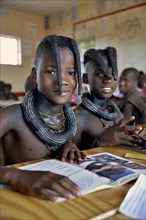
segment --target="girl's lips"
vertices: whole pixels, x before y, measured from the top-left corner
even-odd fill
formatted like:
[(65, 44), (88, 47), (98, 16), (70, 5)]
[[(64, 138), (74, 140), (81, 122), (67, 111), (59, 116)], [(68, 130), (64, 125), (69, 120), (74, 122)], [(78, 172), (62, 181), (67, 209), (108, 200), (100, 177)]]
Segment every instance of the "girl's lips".
[(110, 93), (114, 90), (112, 88), (108, 87), (104, 88), (102, 88), (101, 91), (105, 93)]
[(63, 90), (61, 94), (59, 94), (59, 91), (54, 91), (54, 93), (60, 96), (64, 96), (71, 91), (66, 90)]

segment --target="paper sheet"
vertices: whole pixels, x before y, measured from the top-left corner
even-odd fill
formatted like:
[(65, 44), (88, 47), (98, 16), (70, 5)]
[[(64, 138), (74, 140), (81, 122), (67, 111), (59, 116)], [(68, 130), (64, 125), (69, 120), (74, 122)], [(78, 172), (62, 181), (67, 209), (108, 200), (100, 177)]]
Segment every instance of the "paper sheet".
[(125, 215), (134, 219), (145, 220), (146, 220), (146, 176), (142, 174), (141, 174), (134, 185), (131, 187), (121, 205), (119, 209), (119, 213), (120, 212)]
[(132, 158), (142, 160), (146, 160), (146, 155), (145, 154), (133, 153), (127, 153), (123, 156), (126, 158)]

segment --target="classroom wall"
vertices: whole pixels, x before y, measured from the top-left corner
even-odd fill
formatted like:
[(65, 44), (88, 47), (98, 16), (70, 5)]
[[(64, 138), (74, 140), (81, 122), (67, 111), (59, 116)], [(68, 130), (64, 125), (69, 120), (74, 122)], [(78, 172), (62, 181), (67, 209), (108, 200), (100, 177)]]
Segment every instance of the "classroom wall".
[[(0, 19), (1, 23), (1, 34), (3, 35), (16, 36), (21, 38), (22, 48), (22, 65), (20, 66), (4, 65), (0, 65), (0, 80), (2, 80), (8, 83), (11, 83), (13, 87), (13, 91), (16, 92), (20, 92), (24, 91), (24, 82), (27, 76), (30, 74), (33, 63), (35, 50), (37, 46), (39, 41), (43, 38), (45, 34), (44, 25), (44, 20), (42, 16), (25, 12), (23, 12), (11, 9), (5, 9), (5, 11), (1, 11), (1, 15)], [(6, 52), (9, 53), (9, 51)]]
[[(49, 33), (58, 33), (64, 34), (68, 36), (73, 36), (76, 40), (78, 44), (80, 50), (81, 58), (81, 62), (83, 59), (83, 55), (86, 50), (90, 48), (104, 48), (108, 46), (116, 47), (118, 55), (118, 64), (119, 76), (124, 68), (130, 67), (134, 67), (145, 72), (146, 72), (145, 58), (146, 38), (146, 24), (145, 20), (146, 16), (146, 0), (99, 0), (95, 1), (93, 0), (91, 1), (87, 1), (83, 3), (76, 7), (70, 9), (70, 17), (68, 12), (56, 14), (56, 18), (53, 14), (49, 18), (50, 24)], [(82, 73), (84, 70), (83, 63), (82, 65)], [(73, 25), (73, 30), (71, 26), (71, 25)], [(71, 24), (69, 27), (69, 23)]]
[(91, 19), (76, 23), (74, 28), (75, 32), (75, 37), (78, 43), (79, 48), (81, 53), (81, 59), (84, 53), (87, 49), (92, 47), (95, 48), (104, 48), (108, 46), (115, 47), (117, 49), (118, 59), (118, 64), (119, 76), (123, 69), (129, 67), (134, 67), (140, 70), (146, 71), (145, 59), (146, 39), (146, 24), (145, 20), (146, 16), (146, 8), (143, 4), (135, 7), (129, 7), (111, 12), (112, 13), (106, 13), (100, 16), (95, 17)]
[(118, 56), (119, 72), (124, 68), (131, 66), (135, 67), (144, 71), (146, 71), (145, 64), (145, 24), (146, 10), (145, 6), (146, 2), (145, 0), (92, 0), (92, 5), (90, 0), (85, 0), (85, 2), (77, 6), (67, 10), (56, 13), (46, 17), (26, 12), (19, 11), (12, 9), (5, 9), (1, 10), (1, 34), (19, 36), (22, 40), (22, 59), (23, 63), (22, 66), (17, 67), (13, 66), (1, 65), (0, 80), (3, 80), (7, 82), (11, 82), (13, 86), (13, 91), (17, 92), (24, 91), (24, 81), (26, 77), (30, 72), (33, 65), (34, 55), (36, 47), (41, 38), (49, 34), (58, 34), (73, 37), (77, 40), (81, 53), (81, 57), (86, 49), (90, 47), (103, 48), (107, 46), (115, 46), (118, 50)]

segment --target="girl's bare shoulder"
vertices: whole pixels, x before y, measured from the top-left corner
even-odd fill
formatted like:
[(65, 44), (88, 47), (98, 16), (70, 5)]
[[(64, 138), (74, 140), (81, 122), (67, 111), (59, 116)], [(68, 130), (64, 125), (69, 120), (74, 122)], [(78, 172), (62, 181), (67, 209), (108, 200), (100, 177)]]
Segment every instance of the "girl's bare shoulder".
[(88, 110), (84, 108), (82, 104), (81, 104), (77, 106), (74, 110), (76, 117), (82, 117), (82, 118), (87, 116), (89, 113), (89, 111)]
[(0, 117), (1, 123), (0, 132), (0, 136), (2, 136), (8, 132), (9, 131), (13, 129), (16, 130), (18, 126), (18, 124), (22, 123), (23, 122), (23, 118), (21, 109), (21, 105), (19, 104), (15, 104), (13, 105), (12, 105), (5, 107), (0, 110)]
[(17, 117), (17, 122), (21, 116), (22, 118), (22, 115), (21, 104), (13, 104), (15, 105), (10, 105), (2, 108), (1, 110), (0, 108), (0, 113), (3, 119), (6, 118), (10, 120), (12, 119), (13, 121), (14, 117), (16, 119)]

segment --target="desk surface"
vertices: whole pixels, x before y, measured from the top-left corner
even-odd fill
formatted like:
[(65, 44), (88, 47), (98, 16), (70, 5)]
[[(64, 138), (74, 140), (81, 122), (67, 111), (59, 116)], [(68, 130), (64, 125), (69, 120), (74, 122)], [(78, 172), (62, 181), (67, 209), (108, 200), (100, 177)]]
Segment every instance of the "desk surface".
[[(117, 187), (110, 189), (106, 189), (98, 191), (76, 198), (72, 200), (58, 203), (49, 203), (46, 201), (12, 191), (6, 189), (0, 190), (0, 215), (1, 219), (30, 220), (44, 220), (48, 219), (53, 220), (59, 219), (63, 220), (88, 219), (114, 208), (119, 207), (128, 190), (133, 184), (135, 181), (131, 182), (123, 186)], [(115, 154), (119, 156), (124, 157), (125, 153), (132, 153), (133, 151), (118, 147), (101, 147), (85, 151), (89, 155), (90, 154), (94, 154), (103, 152), (107, 152)], [(118, 213), (114, 216), (114, 220), (125, 220), (130, 218)], [(144, 160), (129, 159), (131, 160), (140, 163), (146, 164)], [(16, 167), (31, 163), (33, 162), (26, 162), (28, 163), (23, 163), (12, 166)], [(109, 220), (113, 220), (113, 217), (110, 217)]]

